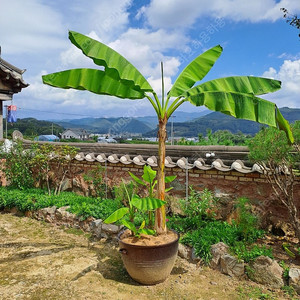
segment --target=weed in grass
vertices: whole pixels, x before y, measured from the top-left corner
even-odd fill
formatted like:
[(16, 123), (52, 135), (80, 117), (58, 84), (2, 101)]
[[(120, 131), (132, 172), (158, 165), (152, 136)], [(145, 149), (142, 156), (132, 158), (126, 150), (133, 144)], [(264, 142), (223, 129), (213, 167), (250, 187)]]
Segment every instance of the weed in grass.
[(261, 288), (251, 286), (243, 287), (239, 286), (237, 289), (238, 295), (240, 300), (248, 299), (269, 300), (275, 300), (275, 299), (271, 294), (267, 292), (263, 292)]
[(295, 290), (292, 286), (284, 286), (281, 288), (285, 294), (286, 295), (290, 297), (292, 297), (292, 299), (299, 299), (295, 297), (297, 297), (297, 294)]
[(280, 261), (279, 264), (283, 269), (283, 277), (286, 281), (287, 283), (289, 279), (289, 272), (290, 268), (289, 267), (284, 261)]
[(261, 246), (257, 245), (246, 245), (243, 242), (239, 242), (237, 243), (231, 247), (231, 251), (239, 258), (237, 259), (242, 259), (246, 262), (248, 262), (262, 255), (265, 256), (269, 256), (267, 257), (273, 258), (273, 256), (272, 249), (265, 246), (266, 245)]

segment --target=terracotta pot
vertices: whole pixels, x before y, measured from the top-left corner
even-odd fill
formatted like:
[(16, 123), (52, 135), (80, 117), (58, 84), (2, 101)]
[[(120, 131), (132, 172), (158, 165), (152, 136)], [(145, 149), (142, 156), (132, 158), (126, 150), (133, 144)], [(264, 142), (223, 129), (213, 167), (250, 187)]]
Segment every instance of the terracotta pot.
[(123, 232), (121, 232), (118, 237), (120, 250), (118, 251), (121, 253), (123, 262), (127, 271), (132, 278), (139, 283), (147, 285), (151, 285), (159, 283), (164, 281), (170, 274), (174, 265), (177, 255), (178, 247), (179, 235), (176, 231), (177, 239), (167, 244), (151, 246), (146, 246), (136, 245), (128, 243), (123, 242), (121, 238)]

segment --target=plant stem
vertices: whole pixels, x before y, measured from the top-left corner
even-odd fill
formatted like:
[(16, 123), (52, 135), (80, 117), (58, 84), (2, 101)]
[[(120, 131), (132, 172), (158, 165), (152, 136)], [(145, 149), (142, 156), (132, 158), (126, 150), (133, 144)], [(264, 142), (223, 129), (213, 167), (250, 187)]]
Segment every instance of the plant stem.
[[(158, 195), (157, 195), (159, 199), (164, 201), (165, 197), (165, 181), (164, 170), (165, 166), (166, 146), (166, 141), (167, 133), (166, 129), (167, 119), (167, 114), (165, 113), (164, 117), (159, 119), (159, 128), (158, 135), (159, 139), (158, 150), (158, 186), (157, 191)], [(167, 229), (166, 226), (165, 205), (155, 210), (155, 229), (158, 234), (166, 233)]]
[(161, 62), (161, 73), (162, 87), (162, 107), (164, 110), (164, 79), (163, 66), (163, 62)]

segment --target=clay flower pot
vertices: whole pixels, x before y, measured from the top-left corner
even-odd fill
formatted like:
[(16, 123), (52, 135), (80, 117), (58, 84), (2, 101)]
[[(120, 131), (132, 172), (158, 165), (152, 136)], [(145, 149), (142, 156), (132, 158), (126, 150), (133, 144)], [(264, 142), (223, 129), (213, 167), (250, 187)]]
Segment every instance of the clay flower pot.
[(123, 262), (128, 273), (134, 280), (142, 284), (149, 285), (153, 285), (165, 281), (170, 274), (174, 265), (177, 256), (179, 235), (176, 231), (171, 231), (175, 237), (172, 241), (164, 244), (150, 245), (140, 245), (123, 241), (123, 236), (124, 232), (121, 232), (118, 237), (120, 250), (118, 251), (121, 253)]

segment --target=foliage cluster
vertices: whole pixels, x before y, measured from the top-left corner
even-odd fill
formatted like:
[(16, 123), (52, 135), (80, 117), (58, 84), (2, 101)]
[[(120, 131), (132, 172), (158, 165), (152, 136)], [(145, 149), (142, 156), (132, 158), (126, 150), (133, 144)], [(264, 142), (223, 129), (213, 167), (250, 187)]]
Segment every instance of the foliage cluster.
[(292, 129), (294, 137), (295, 143), (291, 145), (285, 135), (278, 129), (270, 127), (271, 128), (264, 128), (253, 138), (249, 144), (249, 158), (258, 165), (263, 172), (267, 180), (270, 184), (278, 202), (282, 204), (287, 208), (291, 222), (295, 231), (297, 237), (300, 239), (300, 224), (294, 191), (294, 185), (299, 174), (300, 154), (300, 121), (296, 121), (293, 125)]
[(213, 133), (211, 129), (207, 129), (206, 134), (206, 136), (202, 135), (203, 134), (198, 134), (198, 142), (189, 141), (183, 138), (176, 143), (179, 145), (199, 145), (203, 146), (208, 145), (215, 145), (236, 146), (234, 145), (242, 146), (246, 146), (248, 142), (252, 137), (251, 135), (247, 135), (242, 133), (243, 132), (239, 132), (235, 134), (231, 132), (228, 130), (218, 130), (214, 132)]
[(95, 198), (82, 196), (69, 192), (63, 192), (59, 195), (48, 195), (46, 191), (41, 189), (26, 189), (22, 190), (4, 187), (0, 187), (0, 209), (16, 207), (21, 212), (38, 210), (42, 208), (55, 206), (58, 208), (64, 206), (70, 206), (69, 211), (77, 215), (83, 220), (90, 216), (99, 219), (105, 219), (114, 211), (122, 206), (121, 202), (117, 200)]
[(211, 246), (219, 242), (223, 242), (231, 247), (232, 252), (240, 258), (248, 261), (260, 255), (272, 256), (271, 250), (265, 247), (251, 246), (258, 238), (263, 236), (264, 232), (258, 228), (257, 219), (251, 212), (250, 206), (247, 198), (241, 198), (237, 200), (236, 206), (238, 214), (238, 219), (230, 224), (226, 222), (214, 220), (213, 217), (216, 210), (216, 203), (211, 192), (207, 190), (201, 192), (197, 192), (191, 189), (191, 194), (187, 202), (182, 204), (185, 216), (173, 216), (169, 218), (168, 226), (184, 234), (180, 241), (190, 246), (194, 247), (196, 255), (200, 256), (202, 260), (208, 263), (211, 258)]
[(93, 191), (96, 197), (105, 198), (107, 198), (107, 186), (105, 182), (104, 175), (105, 169), (100, 165), (98, 165), (97, 168), (87, 172), (87, 173), (83, 175), (84, 180), (89, 184), (93, 186)]
[(66, 145), (62, 146), (56, 146), (50, 143), (39, 145), (41, 144), (33, 143), (30, 148), (26, 149), (21, 140), (16, 140), (13, 144), (12, 148), (8, 151), (2, 151), (1, 156), (5, 161), (1, 166), (1, 172), (2, 170), (9, 181), (11, 187), (15, 187), (21, 189), (32, 188), (36, 184), (42, 186), (46, 185), (49, 195), (53, 189), (54, 194), (58, 194), (61, 192), (64, 181), (68, 173), (70, 173), (71, 167), (71, 161), (75, 156), (77, 152), (77, 148)]

